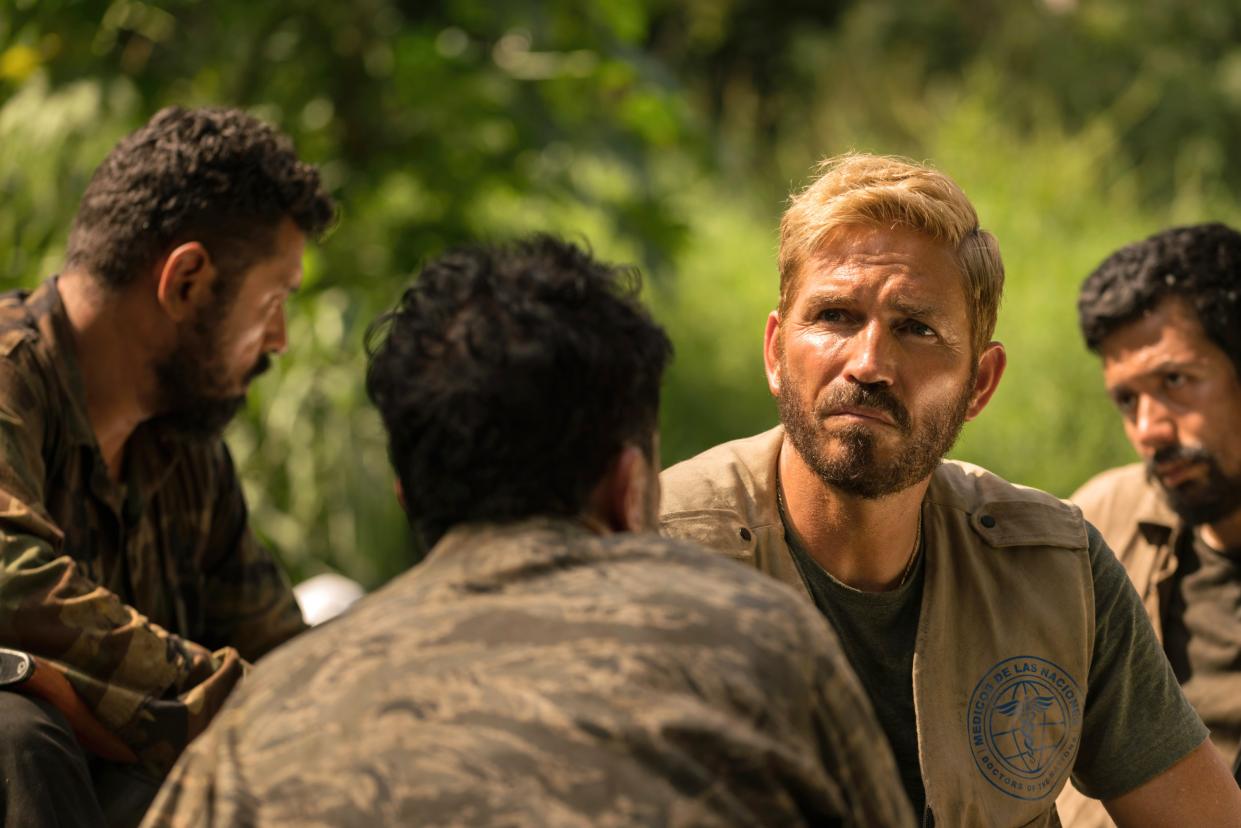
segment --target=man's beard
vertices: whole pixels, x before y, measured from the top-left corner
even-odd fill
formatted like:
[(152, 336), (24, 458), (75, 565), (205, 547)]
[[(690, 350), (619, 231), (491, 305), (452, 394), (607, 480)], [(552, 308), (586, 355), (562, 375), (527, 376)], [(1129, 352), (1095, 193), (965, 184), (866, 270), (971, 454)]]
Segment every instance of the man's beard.
[[(794, 448), (810, 468), (824, 483), (852, 496), (873, 500), (904, 490), (930, 475), (955, 443), (963, 426), (971, 399), (975, 377), (972, 373), (970, 380), (956, 399), (928, 410), (916, 428), (907, 409), (885, 385), (847, 383), (828, 390), (811, 411), (802, 404), (798, 388), (786, 385), (778, 399), (781, 421)], [(827, 412), (845, 406), (869, 408), (888, 413), (906, 439), (890, 459), (879, 458), (878, 441), (870, 426), (852, 424), (832, 429), (829, 437), (822, 424)], [(826, 450), (828, 438), (836, 444), (833, 453)], [(781, 371), (786, 380), (790, 375), (782, 361)]]
[[(1171, 507), (1183, 521), (1191, 525), (1211, 524), (1223, 519), (1241, 509), (1241, 476), (1230, 476), (1224, 473), (1215, 457), (1204, 448), (1178, 445), (1159, 449), (1146, 463), (1147, 478), (1159, 483)], [(1205, 464), (1207, 471), (1205, 480), (1193, 480), (1173, 488), (1165, 486), (1155, 470), (1156, 466), (1175, 461)]]
[[(219, 350), (215, 332), (207, 324), (195, 323), (186, 336), (182, 336), (175, 350), (154, 368), (160, 389), (161, 412), (149, 421), (189, 439), (211, 439), (220, 435), (245, 402), (245, 394), (229, 394), (227, 381), (223, 379), (217, 356)], [(270, 368), (270, 358), (264, 353), (247, 374), (246, 383)]]

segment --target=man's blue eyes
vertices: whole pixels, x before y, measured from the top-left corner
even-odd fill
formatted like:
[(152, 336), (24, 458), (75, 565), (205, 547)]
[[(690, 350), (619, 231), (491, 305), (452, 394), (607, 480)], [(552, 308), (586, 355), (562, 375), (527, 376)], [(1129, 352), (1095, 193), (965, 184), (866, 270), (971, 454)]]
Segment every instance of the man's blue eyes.
[[(898, 325), (897, 329), (914, 335), (918, 337), (931, 337), (936, 335), (936, 331), (924, 323), (913, 320), (906, 320)], [(851, 317), (847, 311), (836, 309), (829, 309), (818, 312), (817, 320), (830, 323), (848, 322)]]

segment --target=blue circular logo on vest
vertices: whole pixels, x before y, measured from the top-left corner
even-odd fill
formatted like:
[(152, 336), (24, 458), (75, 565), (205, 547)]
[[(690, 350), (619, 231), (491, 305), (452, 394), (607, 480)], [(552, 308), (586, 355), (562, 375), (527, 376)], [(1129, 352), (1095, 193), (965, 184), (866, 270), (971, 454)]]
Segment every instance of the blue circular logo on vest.
[(1080, 739), (1084, 698), (1076, 680), (1052, 662), (1033, 656), (1017, 656), (997, 662), (978, 682), (971, 696), (967, 713), (969, 743), (978, 770), (988, 782), (1005, 794), (1019, 799), (1034, 800), (1056, 793), (1075, 759)]

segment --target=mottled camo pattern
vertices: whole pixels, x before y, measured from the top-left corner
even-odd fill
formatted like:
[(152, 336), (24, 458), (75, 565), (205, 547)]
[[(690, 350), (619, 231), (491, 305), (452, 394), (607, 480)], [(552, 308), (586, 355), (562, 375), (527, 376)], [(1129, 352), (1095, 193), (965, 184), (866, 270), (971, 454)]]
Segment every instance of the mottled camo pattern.
[(913, 824), (891, 754), (835, 638), (813, 607), (775, 581), (691, 545), (650, 535), (595, 536), (575, 522), (539, 520), (514, 525), (459, 527), (442, 540), (427, 561), (355, 607), (348, 615), (290, 643), (260, 664), (203, 737), (186, 752), (148, 815), (146, 826), (357, 826), (412, 825), (599, 826)]
[(72, 335), (53, 282), (32, 293), (0, 294), (0, 645), (27, 650), (59, 664), (89, 707), (133, 749), (153, 772), (166, 772), (190, 738), (199, 733), (244, 672), (243, 658), (254, 659), (304, 628), (288, 582), (247, 528), (247, 509), (226, 448), (220, 440), (191, 444), (140, 426), (127, 446), (127, 487), (110, 481), (85, 411), (83, 387), (72, 348)]

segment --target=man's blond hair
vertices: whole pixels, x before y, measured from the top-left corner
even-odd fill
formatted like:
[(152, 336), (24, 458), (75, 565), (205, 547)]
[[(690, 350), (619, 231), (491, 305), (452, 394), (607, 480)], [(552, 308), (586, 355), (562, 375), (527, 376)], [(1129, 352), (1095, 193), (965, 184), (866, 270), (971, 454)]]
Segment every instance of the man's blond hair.
[(824, 160), (817, 166), (815, 180), (793, 198), (781, 221), (779, 260), (781, 317), (786, 315), (795, 297), (805, 263), (830, 242), (828, 235), (846, 225), (910, 228), (940, 241), (953, 250), (961, 271), (971, 318), (974, 354), (979, 355), (994, 333), (1004, 283), (1004, 271), (996, 237), (980, 228), (976, 211), (961, 189), (942, 172), (901, 158), (860, 153), (850, 153)]

